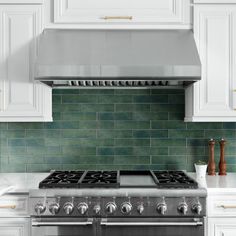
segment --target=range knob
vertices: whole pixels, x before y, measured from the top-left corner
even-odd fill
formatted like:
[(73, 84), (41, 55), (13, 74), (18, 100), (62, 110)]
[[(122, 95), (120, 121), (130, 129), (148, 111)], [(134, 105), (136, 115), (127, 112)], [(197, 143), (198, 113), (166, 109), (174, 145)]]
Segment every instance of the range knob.
[(81, 215), (83, 215), (87, 212), (88, 208), (88, 204), (84, 202), (80, 203), (77, 207), (78, 210)]
[(129, 214), (132, 210), (132, 206), (130, 202), (124, 202), (121, 206), (121, 212), (124, 214)]
[(178, 207), (178, 211), (184, 215), (186, 215), (186, 214), (188, 210), (188, 206), (186, 202), (182, 202), (184, 203), (180, 203)]
[(109, 202), (108, 204), (107, 202), (106, 209), (106, 210), (108, 214), (112, 214), (116, 211), (117, 207), (115, 203), (113, 202)]
[(192, 211), (199, 215), (201, 214), (202, 209), (202, 205), (199, 203), (197, 203), (192, 206)]
[(165, 202), (161, 203), (160, 202), (157, 206), (157, 208), (156, 208), (158, 212), (162, 215), (164, 215), (167, 210), (167, 206)]
[(137, 206), (137, 210), (140, 215), (143, 213), (144, 209), (144, 205), (142, 204), (141, 204)]
[(69, 215), (73, 212), (74, 208), (74, 207), (73, 203), (69, 202), (65, 203), (65, 204), (63, 208), (66, 214)]
[(60, 207), (58, 203), (53, 203), (49, 205), (49, 211), (54, 215), (58, 213), (60, 209)]
[(99, 214), (101, 210), (101, 206), (97, 204), (97, 205), (94, 206), (93, 211), (96, 213), (94, 214)]
[(37, 203), (35, 206), (35, 211), (37, 214), (38, 215), (39, 215), (45, 212), (46, 208), (45, 205), (44, 205), (41, 203)]

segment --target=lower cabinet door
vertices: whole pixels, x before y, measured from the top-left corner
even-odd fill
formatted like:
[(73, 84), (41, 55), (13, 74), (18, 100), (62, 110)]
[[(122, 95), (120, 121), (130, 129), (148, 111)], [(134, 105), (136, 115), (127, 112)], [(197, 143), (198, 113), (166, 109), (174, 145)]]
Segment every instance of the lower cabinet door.
[(236, 234), (236, 218), (208, 218), (208, 236), (235, 236)]
[(30, 236), (29, 231), (29, 219), (27, 218), (0, 218), (0, 235), (3, 236)]

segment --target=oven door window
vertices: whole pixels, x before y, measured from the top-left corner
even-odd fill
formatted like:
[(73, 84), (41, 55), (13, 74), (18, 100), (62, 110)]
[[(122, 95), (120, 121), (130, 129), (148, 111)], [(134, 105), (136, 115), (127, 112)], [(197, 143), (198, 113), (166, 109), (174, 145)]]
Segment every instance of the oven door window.
[(39, 219), (32, 219), (32, 231), (31, 235), (36, 236), (95, 236), (96, 234), (96, 229), (95, 224), (92, 219), (69, 218), (58, 218), (54, 219), (48, 218), (43, 218)]
[(146, 218), (140, 219), (141, 218), (131, 219), (120, 219), (102, 219), (100, 222), (99, 232), (99, 236), (158, 236), (200, 236), (204, 236), (204, 228), (203, 219), (192, 219), (186, 218), (188, 219), (176, 218), (157, 219), (149, 218), (151, 219)]

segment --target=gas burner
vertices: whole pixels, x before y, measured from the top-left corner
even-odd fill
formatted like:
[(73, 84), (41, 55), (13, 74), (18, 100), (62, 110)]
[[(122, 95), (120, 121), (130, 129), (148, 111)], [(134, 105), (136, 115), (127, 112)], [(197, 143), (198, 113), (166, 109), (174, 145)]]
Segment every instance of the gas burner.
[(196, 181), (195, 181), (184, 173), (183, 171), (152, 171), (153, 174), (157, 184), (158, 188), (189, 188), (191, 189), (198, 188), (198, 185)]
[(119, 182), (119, 171), (87, 171), (84, 177), (81, 182), (81, 187), (119, 187), (120, 183)]
[(39, 187), (40, 188), (78, 188), (80, 180), (84, 172), (85, 171), (54, 171), (54, 172), (50, 174), (47, 178), (40, 182)]

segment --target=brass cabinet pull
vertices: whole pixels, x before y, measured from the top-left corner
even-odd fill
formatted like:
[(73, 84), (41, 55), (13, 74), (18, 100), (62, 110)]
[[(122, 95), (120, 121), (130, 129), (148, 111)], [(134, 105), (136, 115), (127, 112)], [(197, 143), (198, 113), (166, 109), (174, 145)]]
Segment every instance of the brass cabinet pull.
[(236, 205), (219, 205), (218, 207), (220, 208), (229, 209), (236, 209)]
[(117, 20), (115, 19), (122, 20), (132, 20), (133, 18), (133, 16), (106, 16), (102, 17), (102, 19), (107, 20)]
[(16, 207), (16, 205), (0, 205), (0, 209), (15, 209)]

